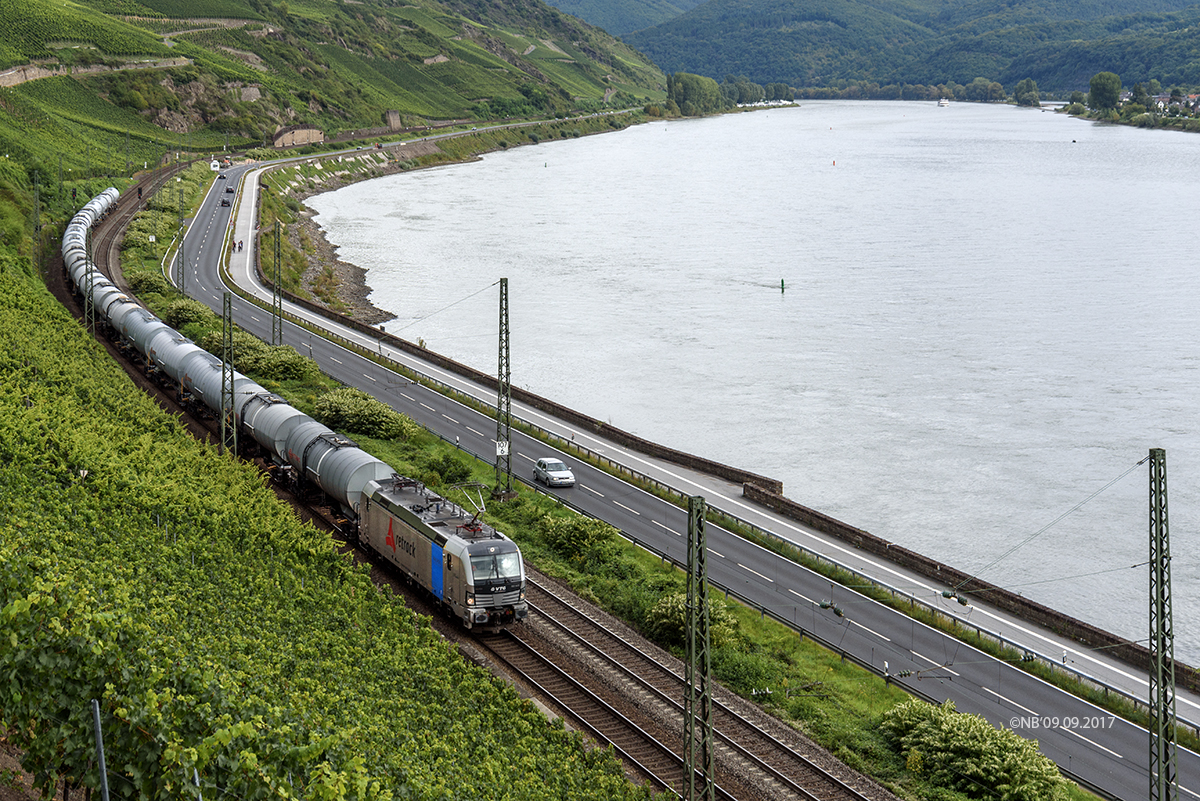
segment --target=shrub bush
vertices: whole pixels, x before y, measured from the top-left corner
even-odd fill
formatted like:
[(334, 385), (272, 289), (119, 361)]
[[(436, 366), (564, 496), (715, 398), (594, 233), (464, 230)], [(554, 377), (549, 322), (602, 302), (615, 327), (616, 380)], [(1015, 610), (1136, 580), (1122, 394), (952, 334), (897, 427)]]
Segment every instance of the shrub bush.
[(320, 422), (336, 430), (368, 436), (379, 439), (405, 439), (415, 434), (418, 429), (416, 423), (360, 390), (346, 387), (322, 395), (316, 402), (313, 417)]
[(617, 531), (610, 525), (600, 520), (579, 515), (567, 517), (544, 516), (539, 523), (540, 533), (547, 546), (560, 555), (576, 561), (586, 561), (594, 555), (606, 553), (616, 541)]
[[(687, 592), (676, 592), (664, 596), (652, 607), (647, 616), (646, 627), (649, 635), (661, 644), (671, 646), (680, 646), (685, 644), (687, 617)], [(717, 648), (733, 643), (737, 637), (737, 623), (721, 601), (715, 602), (710, 594), (709, 609), (709, 634), (712, 647)]]
[[(195, 323), (210, 324), (217, 319), (215, 314), (202, 302), (189, 298), (183, 297), (170, 302), (161, 319), (169, 325), (178, 330), (189, 324)], [(218, 338), (218, 349), (220, 343)]]
[(155, 271), (126, 273), (126, 279), (131, 292), (138, 297), (150, 294), (166, 295), (172, 292), (173, 288), (161, 274)]
[(469, 480), (471, 476), (471, 469), (468, 463), (451, 453), (445, 453), (440, 456), (429, 461), (428, 468), (437, 472), (443, 484), (458, 484)]
[(1003, 798), (1012, 801), (1042, 801), (1067, 798), (1067, 786), (1054, 763), (1038, 751), (1036, 741), (1027, 740), (1007, 729), (997, 729), (980, 715), (958, 713), (950, 700), (939, 707), (914, 698), (884, 713), (881, 729), (886, 738), (900, 753), (911, 770), (915, 767), (933, 783), (956, 790), (975, 798)]
[[(284, 381), (315, 378), (319, 371), (314, 362), (302, 356), (290, 346), (272, 346), (237, 328), (232, 334), (233, 362), (235, 369), (243, 373), (252, 374), (264, 380)], [(198, 344), (215, 355), (221, 356), (223, 334), (220, 330), (211, 329), (198, 336)]]

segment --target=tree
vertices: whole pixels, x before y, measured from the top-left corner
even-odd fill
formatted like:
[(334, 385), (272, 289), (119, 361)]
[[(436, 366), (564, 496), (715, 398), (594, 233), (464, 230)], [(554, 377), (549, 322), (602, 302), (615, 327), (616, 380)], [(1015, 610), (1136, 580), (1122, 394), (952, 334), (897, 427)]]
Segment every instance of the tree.
[(720, 87), (713, 79), (688, 73), (678, 72), (668, 76), (668, 101), (677, 105), (684, 116), (697, 116), (702, 114), (718, 112), (726, 108), (727, 104)]
[(1014, 98), (1017, 105), (1019, 106), (1040, 107), (1040, 102), (1038, 90), (1036, 82), (1032, 78), (1027, 78), (1019, 81), (1014, 90)]
[(1119, 102), (1121, 83), (1119, 76), (1111, 72), (1099, 72), (1091, 78), (1088, 106), (1096, 110), (1106, 110), (1115, 109)]
[(1076, 104), (1085, 105), (1087, 101), (1087, 96), (1082, 92), (1077, 90), (1072, 92), (1069, 102), (1073, 105)]
[(1130, 102), (1141, 106), (1145, 109), (1150, 107), (1151, 103), (1150, 96), (1145, 87), (1140, 83), (1136, 83), (1131, 94)]

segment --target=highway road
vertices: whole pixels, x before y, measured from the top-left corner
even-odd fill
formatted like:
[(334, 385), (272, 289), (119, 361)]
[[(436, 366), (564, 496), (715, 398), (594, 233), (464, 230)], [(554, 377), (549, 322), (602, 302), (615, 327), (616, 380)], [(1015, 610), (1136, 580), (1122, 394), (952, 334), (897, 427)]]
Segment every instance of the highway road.
[[(799, 630), (921, 696), (934, 701), (953, 700), (960, 711), (980, 713), (994, 724), (1039, 741), (1041, 749), (1069, 775), (1107, 796), (1132, 801), (1148, 797), (1148, 733), (997, 659), (710, 524), (708, 528), (709, 576), (712, 584), (791, 623)], [(285, 321), (285, 342), (315, 359), (326, 373), (345, 384), (360, 387), (465, 450), (489, 462), (494, 461), (496, 421), (304, 329)], [(611, 523), (633, 541), (681, 562), (686, 556), (686, 511), (514, 431), (512, 445), (514, 472), (528, 479), (535, 459), (554, 454), (571, 462), (577, 477), (576, 487), (550, 491), (581, 511)], [(187, 293), (220, 311), (223, 290), (217, 268), (231, 241), (244, 240), (246, 249), (230, 255), (230, 274), (249, 291), (256, 284), (251, 275), (257, 170), (248, 165), (225, 169), (226, 179), (217, 181), (187, 231), (183, 246)], [(321, 324), (395, 361), (418, 365), (417, 361), (354, 331), (330, 323), (305, 310), (284, 303), (289, 312)], [(236, 322), (252, 334), (271, 341), (270, 313), (234, 295), (232, 306)], [(1191, 751), (1178, 751), (1180, 798), (1200, 798), (1200, 757)], [(466, 381), (425, 363), (418, 370), (452, 385)], [(239, 197), (232, 207), (219, 206), (220, 198)], [(226, 183), (239, 188), (233, 195), (223, 192)], [(553, 421), (537, 420), (549, 429)]]

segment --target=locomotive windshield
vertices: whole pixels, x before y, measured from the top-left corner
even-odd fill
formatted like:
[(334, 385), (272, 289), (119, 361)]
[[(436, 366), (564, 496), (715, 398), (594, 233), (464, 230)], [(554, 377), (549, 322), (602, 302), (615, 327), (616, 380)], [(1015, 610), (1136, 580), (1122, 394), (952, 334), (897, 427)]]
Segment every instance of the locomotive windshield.
[(472, 568), (473, 578), (477, 580), (517, 578), (521, 577), (521, 562), (519, 553), (515, 552), (508, 553), (477, 555), (472, 555), (470, 559)]

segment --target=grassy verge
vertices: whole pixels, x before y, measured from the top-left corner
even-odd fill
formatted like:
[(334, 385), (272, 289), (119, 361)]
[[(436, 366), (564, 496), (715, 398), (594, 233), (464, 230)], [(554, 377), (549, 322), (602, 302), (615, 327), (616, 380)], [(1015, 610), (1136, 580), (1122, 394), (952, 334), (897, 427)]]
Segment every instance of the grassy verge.
[[(921, 606), (788, 543), (749, 528), (738, 521), (710, 511), (711, 521), (780, 555), (973, 646), (1140, 726), (1149, 725), (1147, 709), (1041, 660), (1027, 661), (1024, 654), (945, 614)], [(402, 164), (404, 169), (413, 169), (449, 160), (460, 161), (507, 144), (511, 128), (471, 133), (442, 144), (443, 154)], [(275, 172), (277, 185), (288, 187), (291, 193), (311, 191), (330, 177), (330, 170), (308, 163), (284, 167)], [(339, 180), (356, 180), (374, 177), (380, 156), (369, 150), (355, 153)], [(265, 215), (276, 215), (287, 224), (294, 222), (302, 204), (290, 194), (280, 193), (267, 199)], [(573, 120), (547, 122), (528, 129), (519, 129), (532, 141), (543, 136), (563, 138), (574, 135)], [(303, 251), (285, 246), (284, 287), (303, 295), (304, 289), (288, 277), (302, 273)], [(682, 496), (654, 482), (621, 471), (620, 477), (659, 497), (683, 507)], [(1191, 749), (1200, 751), (1200, 738), (1193, 729), (1178, 727), (1177, 743)], [(613, 465), (582, 450), (575, 450), (575, 457), (616, 475)], [(525, 433), (560, 448), (565, 445), (540, 429), (515, 423)], [(622, 126), (619, 119), (589, 117), (590, 132)], [(455, 398), (485, 414), (493, 414), (493, 408), (461, 394)], [(412, 371), (402, 370), (409, 379), (434, 386)], [(321, 296), (337, 290), (327, 285)], [(378, 359), (364, 350), (363, 356)]]
[[(825, 747), (845, 763), (873, 777), (904, 798), (966, 798), (937, 787), (911, 769), (879, 731), (883, 714), (908, 698), (903, 690), (750, 608), (717, 599), (717, 605), (733, 617), (736, 635), (713, 649), (713, 667), (716, 678), (729, 689), (755, 702)], [(552, 497), (519, 485), (516, 498), (489, 506), (488, 521), (518, 541), (530, 564), (573, 587), (580, 594), (653, 638), (655, 607), (663, 597), (686, 590), (684, 573), (657, 557), (622, 540), (566, 557), (547, 538), (548, 521), (576, 516)], [(403, 441), (380, 440), (350, 432), (362, 448), (391, 464), (397, 471), (420, 479), (462, 503), (446, 485), (468, 479), (488, 483), (493, 479), (492, 466), (473, 458), (427, 431)], [(255, 375), (260, 384), (284, 396), (298, 408), (312, 415), (320, 396), (336, 386), (327, 377), (279, 382)], [(190, 325), (185, 333), (200, 340), (215, 320)], [(658, 643), (680, 655), (679, 644), (659, 637)], [(1072, 787), (1070, 798), (1091, 797)], [(161, 297), (165, 311), (171, 300)]]
[[(883, 714), (907, 697), (903, 690), (801, 637), (787, 627), (735, 603), (726, 606), (737, 622), (737, 640), (715, 648), (713, 666), (718, 678), (727, 688), (756, 701), (830, 750), (844, 762), (872, 776), (905, 797), (930, 797), (942, 791), (911, 771), (878, 731)], [(519, 542), (531, 564), (574, 587), (582, 595), (650, 635), (650, 611), (663, 596), (684, 590), (682, 572), (630, 544), (566, 559), (548, 544), (542, 534), (547, 519), (573, 516), (553, 499), (522, 488), (514, 500), (491, 507), (491, 522)], [(400, 443), (355, 436), (360, 445), (397, 469), (438, 488), (448, 475), (458, 482), (466, 476), (488, 482), (492, 470), (429, 433)], [(813, 568), (839, 582), (896, 606), (900, 603), (879, 587), (861, 587), (861, 579), (808, 557), (783, 543), (748, 531), (737, 532)], [(261, 384), (289, 398), (294, 405), (311, 414), (319, 397), (335, 386), (326, 378), (279, 382), (256, 375)], [(310, 191), (330, 176), (331, 169), (306, 162), (275, 170), (272, 185), (294, 192)], [(360, 177), (372, 177), (388, 155), (366, 149), (338, 162), (340, 168)], [(463, 136), (460, 145), (437, 159), (468, 158), (480, 148), (499, 146), (501, 131)], [(299, 209), (299, 200), (282, 190), (267, 199), (268, 213), (291, 223)], [(164, 313), (173, 301), (170, 292), (147, 297)], [(186, 334), (199, 341), (207, 325), (201, 322), (184, 329)], [(926, 621), (947, 629), (955, 624), (928, 614)], [(552, 123), (541, 131), (569, 132), (563, 123)], [(737, 531), (735, 520), (715, 520)], [(305, 260), (302, 248), (288, 259)], [(296, 274), (285, 260), (285, 286), (288, 273)], [(1017, 654), (997, 654), (1002, 658), (1019, 659)], [(422, 166), (418, 160), (402, 169)], [(645, 487), (665, 495), (660, 487)]]

